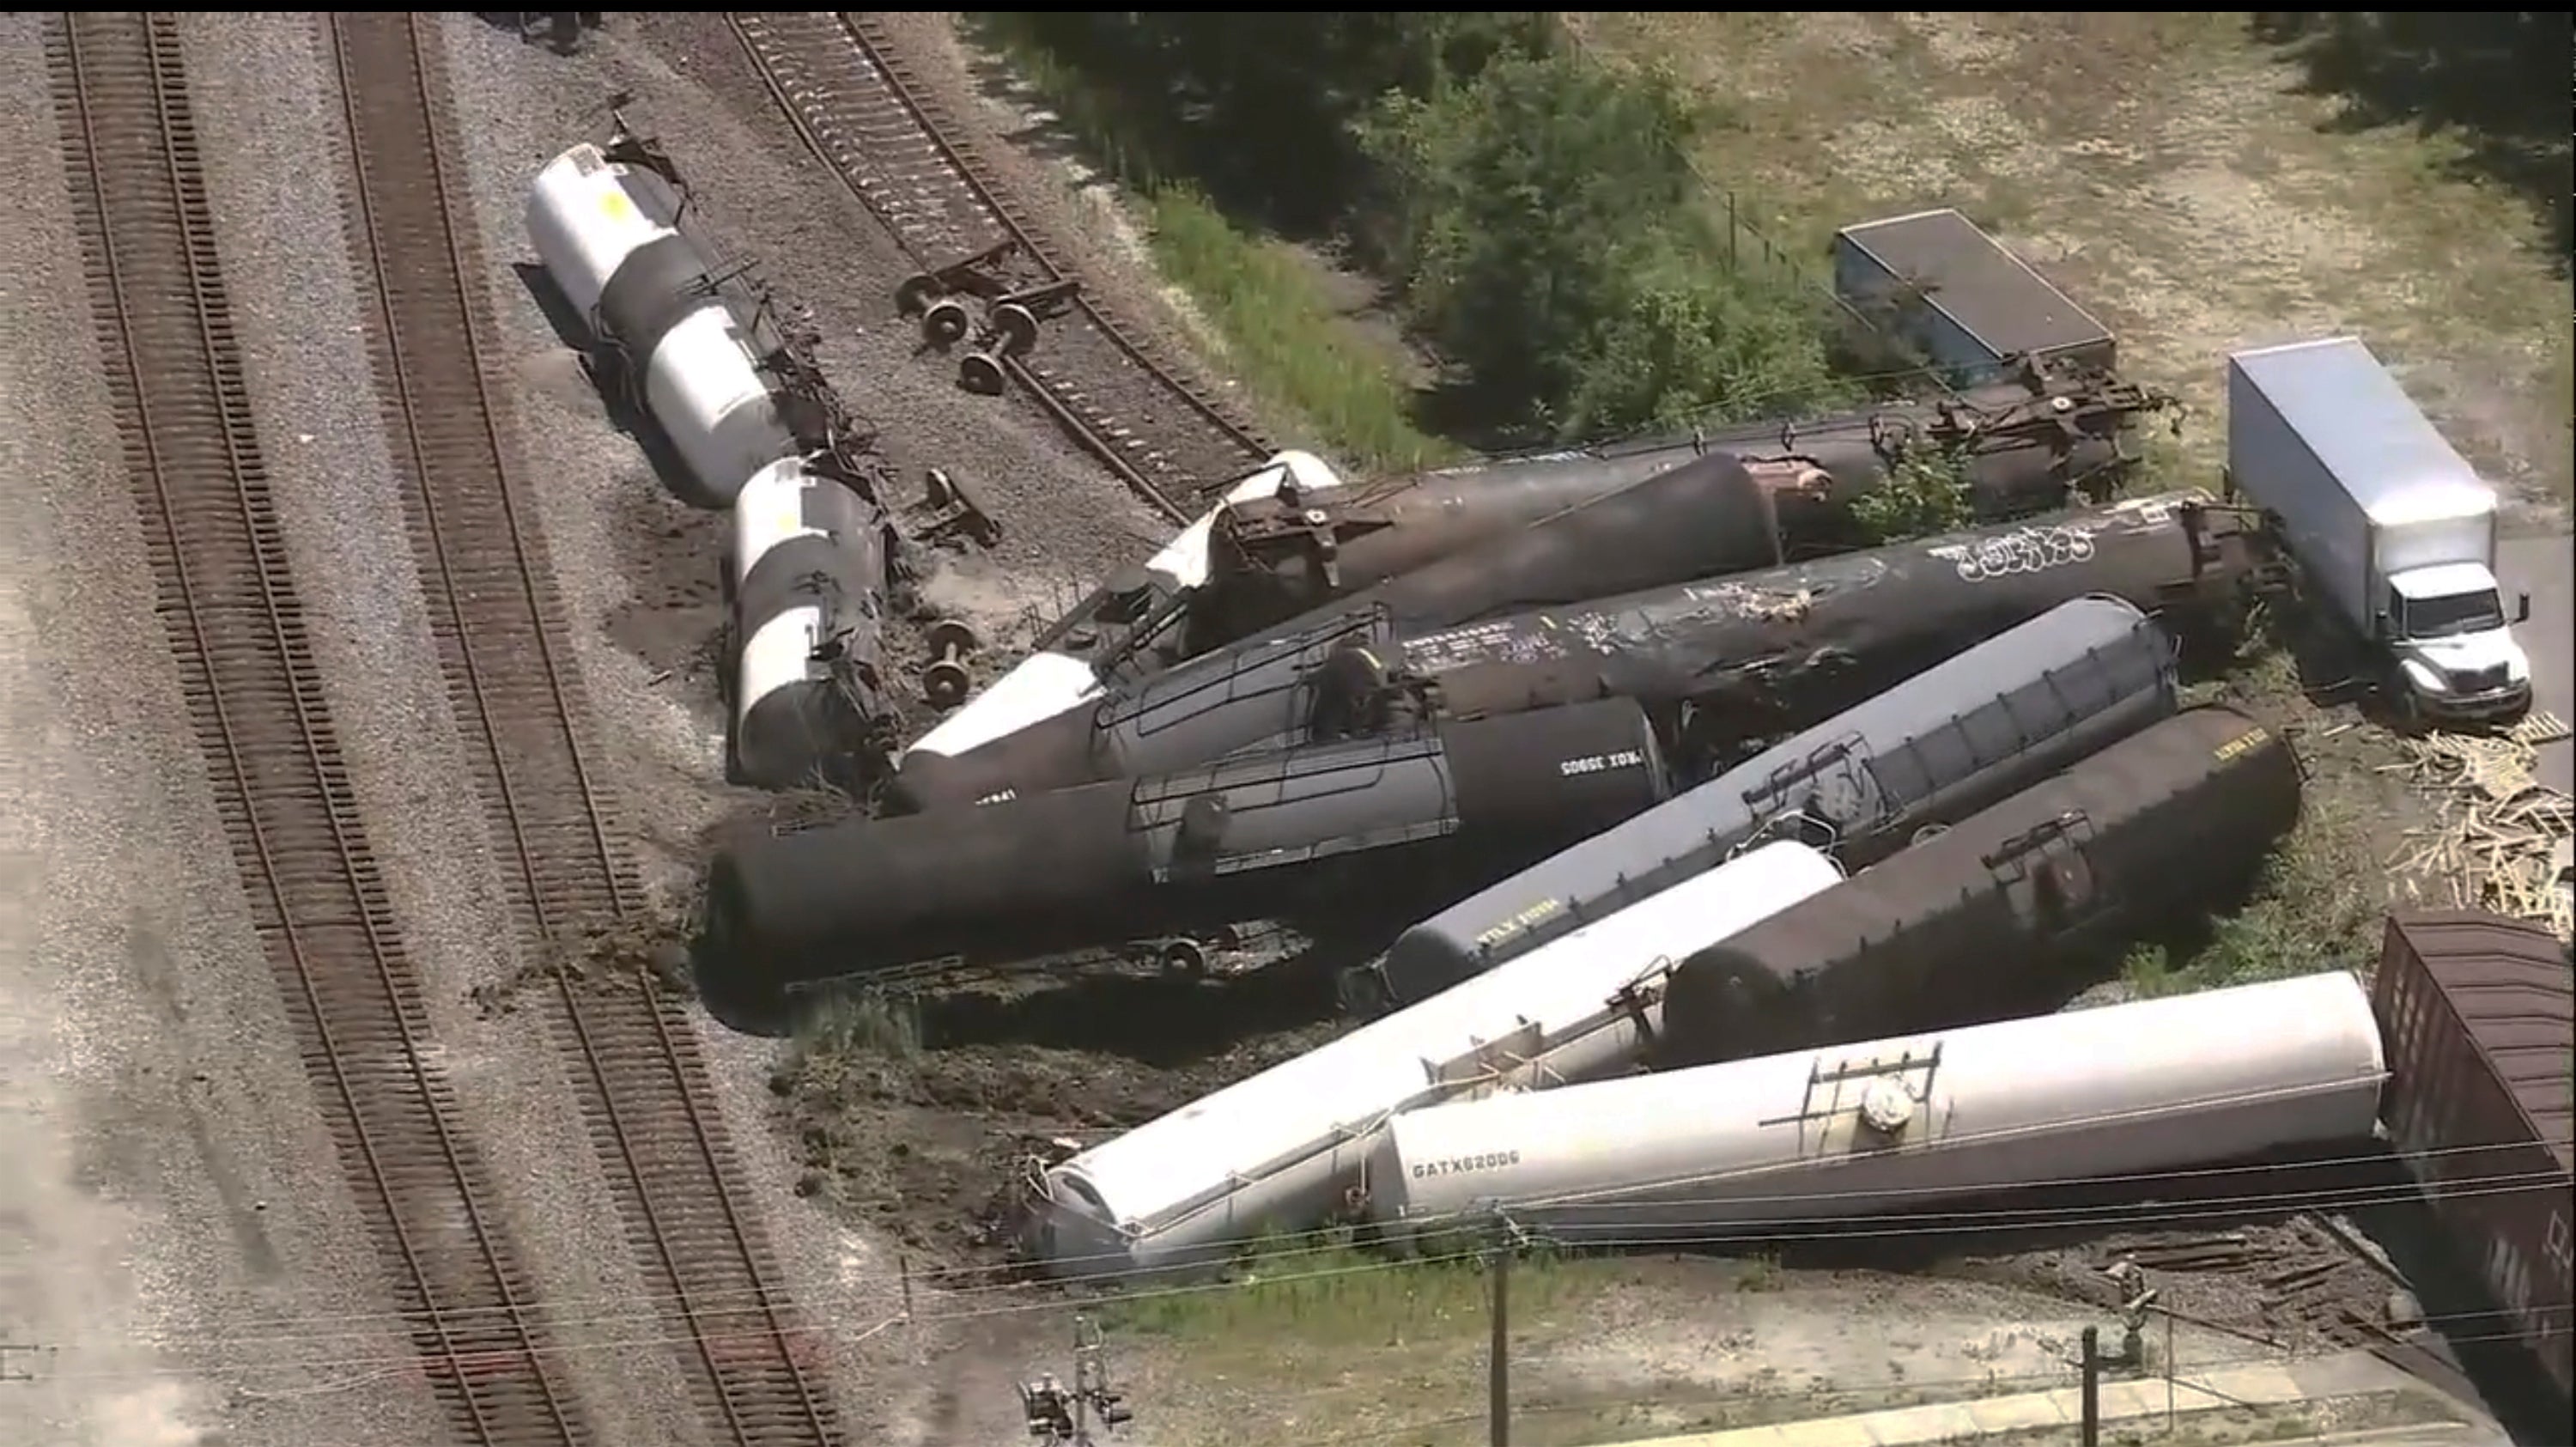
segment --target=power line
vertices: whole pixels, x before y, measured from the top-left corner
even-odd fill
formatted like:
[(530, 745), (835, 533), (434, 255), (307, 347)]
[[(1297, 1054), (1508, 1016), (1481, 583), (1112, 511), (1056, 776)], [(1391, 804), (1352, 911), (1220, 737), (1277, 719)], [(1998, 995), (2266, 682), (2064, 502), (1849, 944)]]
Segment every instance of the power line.
[[(2174, 1221), (2220, 1219), (2250, 1212), (2290, 1209), (2335, 1210), (2404, 1202), (2419, 1193), (2410, 1182), (2316, 1190), (2229, 1193), (2189, 1202), (1974, 1209), (1911, 1218), (1874, 1213), (1785, 1215), (1739, 1225), (1681, 1222), (1671, 1234), (1599, 1236), (1575, 1244), (1583, 1251), (1769, 1246), (1831, 1241), (1884, 1240), (2087, 1227), (2102, 1231)], [(1006, 1305), (1001, 1311), (1077, 1309), (1113, 1302), (1280, 1285), (1298, 1280), (1411, 1269), (1479, 1259), (1479, 1249), (1347, 1261), (1247, 1282), (1192, 1282), (1164, 1288), (1132, 1284), (1204, 1274), (1207, 1264), (1195, 1262), (1091, 1270), (1085, 1284), (1129, 1287), (1079, 1295), (1052, 1291), (1050, 1283), (1023, 1279), (991, 1280), (940, 1290), (939, 1299), (957, 1309), (891, 1313), (892, 1320), (949, 1321), (985, 1313), (965, 1303), (1002, 1297), (1043, 1297)], [(451, 1311), (322, 1315), (244, 1323), (245, 1329), (282, 1328), (264, 1335), (234, 1330), (215, 1340), (234, 1347), (342, 1339), (360, 1322), (406, 1331), (428, 1323), (456, 1324), (496, 1310), (471, 1308)], [(810, 1297), (776, 1294), (737, 1305), (700, 1304), (691, 1320), (718, 1324), (729, 1318), (759, 1318), (772, 1308), (798, 1309), (829, 1319), (875, 1298), (854, 1291)], [(1346, 1233), (1328, 1228), (1251, 1244), (1264, 1266), (1345, 1255), (1351, 1248)], [(567, 1303), (506, 1309), (566, 1329), (654, 1320), (661, 1314), (634, 1298), (589, 1298), (613, 1309), (588, 1315), (557, 1315)], [(2544, 1172), (2469, 1177), (2444, 1185), (2445, 1195), (2472, 1197), (2557, 1189), (2559, 1178)], [(1425, 1237), (1472, 1229), (1491, 1215), (1488, 1210), (1414, 1223)], [(1773, 1199), (1825, 1203), (1857, 1197), (1879, 1199), (1904, 1192), (1819, 1192)], [(2219, 1176), (2273, 1168), (2250, 1166), (2167, 1173), (2187, 1177)], [(158, 1338), (152, 1344), (173, 1349), (208, 1339)], [(1664, 1203), (1674, 1207), (1733, 1204), (1726, 1198)], [(759, 1340), (769, 1333), (708, 1334), (709, 1338)], [(1121, 1259), (1113, 1254), (1066, 1259), (1085, 1264)], [(2376, 1157), (2328, 1158), (2370, 1164)], [(1559, 1245), (1537, 1232), (1534, 1244)]]
[[(688, 1300), (711, 1305), (697, 1316), (756, 1313), (772, 1306), (809, 1309), (851, 1305), (915, 1287), (914, 1273), (899, 1254), (897, 1269), (840, 1274), (855, 1290), (812, 1296), (743, 1291), (693, 1293)], [(245, 1329), (312, 1327), (321, 1335), (337, 1336), (360, 1324), (461, 1323), (484, 1317), (527, 1315), (541, 1307), (515, 1306), (318, 1314), (245, 1320)], [(1980, 1195), (2006, 1195), (2048, 1189), (2217, 1180), (2233, 1176), (2270, 1175), (2284, 1168), (2279, 1163), (2257, 1162), (2133, 1173), (1996, 1181), (1980, 1187)], [(2182, 1205), (2259, 1209), (2319, 1200), (2331, 1207), (2336, 1191), (2225, 1193), (2190, 1202), (2053, 1208), (1989, 1209), (1944, 1213), (1940, 1220), (1975, 1220), (2003, 1214), (2021, 1220), (2043, 1210), (2127, 1212), (2152, 1221)], [(1022, 1263), (988, 1262), (941, 1268), (927, 1285), (946, 1298), (1031, 1289), (1023, 1279), (956, 1282), (955, 1278), (1014, 1277), (1027, 1269)], [(553, 1298), (543, 1305), (557, 1311), (595, 1305), (615, 1308), (605, 1315), (555, 1318), (564, 1325), (643, 1319), (661, 1314), (653, 1308), (683, 1304), (676, 1296), (644, 1294)], [(1340, 1227), (1319, 1227), (1272, 1235), (1255, 1244), (1264, 1260), (1346, 1251), (1348, 1232)], [(1960, 1194), (1948, 1187), (1775, 1194), (1764, 1199), (1777, 1203), (1827, 1203), (1856, 1199), (1879, 1201)], [(2554, 1187), (2561, 1178), (2548, 1173), (2512, 1172), (2467, 1177), (2442, 1185), (2444, 1193), (2467, 1189), (2483, 1194)], [(2375, 1153), (2326, 1156), (2291, 1163), (2302, 1170), (2383, 1165), (2394, 1158)], [(1774, 1217), (1770, 1224), (1810, 1226), (1887, 1221), (1886, 1213)], [(1129, 1280), (1199, 1269), (1191, 1266), (1105, 1269), (1085, 1274), (1093, 1281)], [(2424, 1160), (2519, 1150), (2513, 1144), (2442, 1147), (2417, 1153)], [(1127, 1258), (1127, 1252), (1100, 1252), (1049, 1258), (1062, 1267), (1103, 1266)], [(2402, 1200), (2419, 1190), (2410, 1184), (2340, 1188), (2344, 1191), (2386, 1191), (2388, 1201)], [(1447, 1224), (1468, 1226), (1486, 1214), (1478, 1210), (1446, 1223), (1432, 1219), (1417, 1223), (1426, 1233)], [(1719, 1196), (1665, 1202), (1674, 1207), (1731, 1205), (1735, 1198)], [(1887, 1234), (1939, 1234), (1949, 1226), (1917, 1226)], [(2018, 1225), (1977, 1229), (2028, 1229)], [(739, 1307), (712, 1305), (739, 1300)]]

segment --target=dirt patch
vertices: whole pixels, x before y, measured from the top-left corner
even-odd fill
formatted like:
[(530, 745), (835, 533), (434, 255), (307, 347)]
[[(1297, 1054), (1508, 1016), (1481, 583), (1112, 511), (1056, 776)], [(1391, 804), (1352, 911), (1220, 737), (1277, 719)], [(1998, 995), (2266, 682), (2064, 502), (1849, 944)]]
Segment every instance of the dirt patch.
[(474, 986), (467, 994), (485, 1020), (515, 1015), (531, 991), (548, 991), (560, 983), (582, 990), (635, 991), (649, 988), (659, 994), (687, 997), (692, 989), (688, 943), (694, 923), (680, 916), (645, 916), (586, 931), (552, 952), (550, 956), (520, 968), (498, 983)]
[(1094, 1142), (1179, 1108), (1197, 1097), (1293, 1058), (1338, 1032), (1327, 975), (1307, 969), (1263, 971), (1238, 980), (1189, 980), (1109, 974), (1031, 987), (996, 986), (895, 999), (853, 994), (817, 1004), (771, 1084), (808, 1166), (802, 1189), (878, 1225), (936, 1265), (991, 1266), (1007, 1257), (1010, 1199), (1028, 1160), (1062, 1141)]
[(2569, 287), (2545, 224), (2524, 196), (2461, 173), (2471, 141), (2400, 125), (2352, 130), (2346, 100), (2312, 93), (2309, 70), (2289, 48), (2260, 40), (2233, 14), (1983, 12), (1783, 15), (1594, 13), (1578, 23), (1601, 52), (1673, 64), (1718, 99), (1726, 119), (1708, 145), (1704, 170), (1821, 278), (1827, 238), (1839, 226), (1930, 207), (1960, 207), (2113, 326), (2126, 372), (2176, 391), (2195, 407), (2184, 454), (2202, 468), (2217, 460), (2220, 358), (2235, 347), (2350, 330), (2365, 335), (2468, 455), (2538, 504), (2563, 501), (2571, 480)]

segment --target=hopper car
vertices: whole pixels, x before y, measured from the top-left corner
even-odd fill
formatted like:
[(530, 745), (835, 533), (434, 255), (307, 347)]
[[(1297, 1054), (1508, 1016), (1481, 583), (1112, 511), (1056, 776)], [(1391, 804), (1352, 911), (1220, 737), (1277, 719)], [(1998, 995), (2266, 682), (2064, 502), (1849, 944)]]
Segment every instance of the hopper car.
[(1461, 1226), (1497, 1206), (1542, 1238), (1573, 1243), (1720, 1240), (1735, 1232), (1822, 1234), (1878, 1214), (1923, 1211), (2008, 1190), (2201, 1167), (2285, 1149), (2370, 1141), (2386, 1068), (2365, 987), (2339, 970), (2294, 979), (1859, 1044), (1837, 1045), (1551, 1090), (1509, 1092), (1406, 1112), (1379, 1132), (1366, 1171), (1368, 1220), (1394, 1245)]
[(1151, 934), (1204, 931), (1249, 919), (1299, 920), (1301, 910), (1342, 918), (1377, 901), (1418, 901), (1446, 888), (1473, 887), (1665, 798), (1668, 778), (1651, 730), (1633, 702), (1609, 701), (1449, 724), (1404, 733), (1239, 758), (1169, 774), (1038, 795), (947, 813), (855, 821), (735, 845), (711, 863), (704, 953), (716, 985), (752, 1000), (799, 981), (873, 972), (960, 956), (980, 964), (1120, 944)]
[[(2120, 438), (2125, 427), (2172, 401), (2097, 370), (2030, 367), (2017, 377), (1936, 401), (1894, 401), (1831, 416), (1736, 424), (1699, 433), (1481, 462), (1353, 492), (1317, 458), (1289, 451), (1229, 491), (1225, 501), (1144, 566), (1125, 570), (1051, 626), (1030, 658), (912, 747), (923, 757), (954, 755), (1097, 697), (1102, 668), (1133, 678), (1320, 609), (1466, 550), (1508, 538), (1540, 509), (1602, 497), (1710, 452), (1737, 455), (1777, 492), (1787, 558), (1864, 545), (1850, 525), (1850, 502), (1884, 483), (1899, 461), (1928, 454), (1960, 462), (1979, 519), (2004, 519), (2105, 495), (2132, 462)], [(1472, 586), (1472, 575), (1418, 580), (1423, 599), (1391, 598), (1398, 614), (1449, 624), (1469, 622), (1510, 605), (1447, 592)], [(1531, 605), (1596, 598), (1681, 580), (1687, 573), (1625, 583), (1609, 574), (1559, 583)], [(1600, 567), (1629, 566), (1589, 535), (1569, 555)], [(1532, 562), (1525, 547), (1480, 573), (1518, 579)]]
[(726, 583), (731, 594), (728, 767), (739, 781), (781, 788), (853, 767), (875, 773), (890, 764), (896, 713), (880, 642), (887, 597), (895, 585), (901, 547), (865, 454), (869, 443), (811, 360), (810, 338), (780, 332), (762, 305), (738, 310), (733, 289), (715, 278), (705, 249), (680, 229), (686, 189), (660, 148), (625, 131), (622, 123), (608, 145), (576, 144), (539, 171), (525, 206), (525, 228), (554, 288), (589, 330), (594, 373), (658, 428), (678, 461), (673, 490), (693, 506), (735, 511)]
[(1409, 633), (1383, 611), (1336, 617), (1296, 635), (1219, 651), (1113, 692), (1096, 704), (917, 770), (905, 761), (914, 801), (948, 805), (1182, 766), (1274, 740), (1365, 732), (1423, 716), (1475, 716), (1612, 695), (1646, 703), (1678, 763), (1693, 771), (1753, 738), (1775, 737), (1824, 719), (1917, 672), (1925, 658), (1945, 656), (2088, 593), (2120, 597), (2184, 632), (2232, 618), (2265, 561), (2259, 534), (2197, 493), (2178, 493), (2035, 519), (1458, 627)]
[(1384, 956), (1344, 978), (1344, 1001), (1362, 1014), (1412, 1002), (1604, 919), (1626, 919), (1638, 905), (1711, 869), (1766, 832), (1788, 831), (1822, 844), (1849, 870), (1865, 869), (1900, 848), (1921, 828), (1956, 822), (2175, 712), (2178, 703), (2173, 649), (2159, 625), (2125, 600), (2099, 596), (2076, 599), (1980, 644), (1636, 817), (1444, 909), (1400, 934)]
[(2576, 1392), (2576, 1176), (2571, 1077), (2576, 1071), (2576, 984), (2567, 945), (2542, 927), (2475, 911), (2424, 911), (2395, 914), (2388, 923), (2373, 998), (2392, 1073), (2384, 1104), (2389, 1136), (2414, 1175), (2458, 1261), (2481, 1281), (2496, 1310), (2495, 1319), (2462, 1324), (2457, 1334), (2505, 1341), (2524, 1355), (2545, 1387), (2536, 1402), (2516, 1404), (2563, 1428)]
[[(1634, 1015), (1655, 963), (1650, 940), (1602, 937), (1602, 950), (1551, 963), (1532, 956), (1437, 998), (1362, 1028), (1045, 1169), (1023, 1228), (1034, 1256), (1059, 1276), (1184, 1270), (1214, 1263), (1265, 1229), (1308, 1229), (1345, 1211), (1380, 1128), (1403, 1111), (1539, 1080), (1580, 1079), (1633, 1062), (1644, 1044)], [(1696, 882), (1694, 927), (1717, 939), (1831, 886), (1840, 875), (1831, 861), (1799, 844), (1779, 843), (1749, 853)]]
[(1983, 1023), (2013, 1013), (2016, 1004), (2058, 1003), (2107, 948), (2250, 884), (2272, 845), (2296, 820), (2302, 798), (2299, 762), (2283, 737), (2236, 710), (2209, 705), (2176, 714), (1852, 877), (1837, 888), (1681, 962), (1672, 975), (1658, 1057), (1665, 1066), (1702, 1064), (1830, 1042)]

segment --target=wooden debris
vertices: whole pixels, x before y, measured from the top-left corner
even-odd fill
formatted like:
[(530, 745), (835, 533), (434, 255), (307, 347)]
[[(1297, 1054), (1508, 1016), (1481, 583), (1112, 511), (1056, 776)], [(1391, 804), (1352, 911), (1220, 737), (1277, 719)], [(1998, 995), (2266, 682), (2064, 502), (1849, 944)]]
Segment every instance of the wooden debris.
[(2536, 748), (2541, 745), (2571, 737), (2571, 729), (2568, 723), (2553, 713), (2535, 709), (2506, 733), (2505, 737), (2527, 748)]
[(2409, 845), (2387, 864), (2394, 884), (2412, 901), (2439, 907), (2481, 908), (2543, 924), (2565, 939), (2571, 932), (2569, 896), (2557, 881), (2576, 816), (2576, 800), (2537, 782), (2535, 746), (2522, 735), (2544, 742), (2567, 735), (2567, 726), (2552, 715), (2535, 715), (2512, 733), (2494, 737), (2437, 735), (2409, 742), (2410, 760), (2397, 767), (2426, 788), (2436, 802), (2433, 826), (2408, 832)]

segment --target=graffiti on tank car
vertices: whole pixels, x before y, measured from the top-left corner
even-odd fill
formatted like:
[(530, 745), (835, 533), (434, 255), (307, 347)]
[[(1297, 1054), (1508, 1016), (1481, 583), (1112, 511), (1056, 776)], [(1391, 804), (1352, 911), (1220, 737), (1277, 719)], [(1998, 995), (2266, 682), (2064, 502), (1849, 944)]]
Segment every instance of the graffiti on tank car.
[(1976, 583), (2089, 562), (2095, 554), (2091, 532), (2061, 525), (2024, 527), (1966, 544), (1930, 549), (1930, 555), (1952, 563), (1963, 582)]
[(1574, 777), (1598, 773), (1615, 769), (1641, 766), (1645, 759), (1641, 750), (1620, 750), (1563, 760), (1559, 764), (1560, 776)]
[(1410, 1174), (1415, 1180), (1501, 1169), (1516, 1165), (1520, 1162), (1520, 1152), (1515, 1148), (1441, 1160), (1418, 1162), (1412, 1165)]

